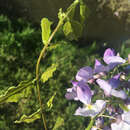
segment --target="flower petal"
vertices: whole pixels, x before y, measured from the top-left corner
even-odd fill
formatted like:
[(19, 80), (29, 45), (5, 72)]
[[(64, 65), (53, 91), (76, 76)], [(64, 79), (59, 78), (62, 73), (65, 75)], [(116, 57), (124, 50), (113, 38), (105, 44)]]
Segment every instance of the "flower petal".
[(107, 68), (105, 66), (101, 64), (99, 60), (95, 59), (94, 72), (95, 73), (106, 72), (107, 70)]
[(106, 103), (105, 101), (101, 100), (97, 100), (95, 104), (91, 105), (90, 104), (91, 108), (89, 108), (89, 105), (84, 106), (83, 108), (79, 107), (76, 111), (74, 115), (78, 115), (86, 117), (89, 116), (94, 117), (95, 116), (105, 107)]
[(104, 60), (106, 64), (115, 63), (119, 64), (127, 62), (126, 61), (126, 60), (118, 56), (107, 56), (102, 59)]
[(122, 90), (118, 91), (119, 90), (112, 89), (111, 91), (111, 95), (112, 95), (119, 98), (124, 99), (128, 98), (127, 97), (126, 93)]
[(114, 49), (109, 48), (107, 49), (106, 49), (104, 53), (104, 57), (109, 56), (115, 56), (115, 54)]
[(119, 81), (120, 75), (122, 73), (120, 73), (116, 75), (110, 79), (109, 79), (108, 83), (112, 86), (112, 89), (114, 89), (118, 87), (120, 83), (120, 79)]
[(96, 113), (98, 113), (103, 109), (105, 108), (106, 104), (107, 103), (103, 100), (96, 100), (96, 102), (93, 106), (93, 108), (95, 108)]
[(128, 124), (130, 125), (130, 111), (127, 112), (122, 114), (122, 120)]
[(91, 116), (89, 117), (94, 117), (97, 113), (93, 110), (87, 110), (84, 106), (83, 108), (79, 107), (76, 111), (74, 115), (78, 115), (86, 117)]
[(97, 79), (96, 81), (98, 85), (99, 85), (101, 89), (103, 89), (105, 94), (108, 96), (110, 96), (110, 95), (112, 88), (110, 84), (106, 81), (101, 79)]
[(76, 76), (76, 80), (79, 81), (83, 80), (85, 82), (89, 79), (93, 77), (93, 71), (91, 67), (87, 66), (82, 68), (77, 72)]
[(91, 103), (91, 100), (92, 94), (90, 89), (89, 86), (82, 81), (80, 81), (79, 83), (78, 81), (77, 90), (77, 97), (82, 103), (87, 104)]

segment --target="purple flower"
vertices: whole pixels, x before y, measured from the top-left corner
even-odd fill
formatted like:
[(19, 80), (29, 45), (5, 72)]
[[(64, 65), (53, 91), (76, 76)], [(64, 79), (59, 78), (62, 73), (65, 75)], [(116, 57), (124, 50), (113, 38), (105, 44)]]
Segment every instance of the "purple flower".
[(74, 115), (78, 115), (86, 117), (89, 116), (93, 117), (97, 115), (98, 113), (102, 111), (102, 109), (104, 109), (106, 105), (106, 102), (103, 100), (96, 100), (96, 103), (92, 104), (93, 105), (89, 104), (85, 104), (83, 108), (79, 107), (76, 111)]
[(111, 129), (114, 130), (130, 130), (130, 111), (128, 112), (123, 113), (119, 119), (117, 119), (117, 122), (111, 124)]
[(91, 101), (92, 94), (90, 89), (88, 85), (89, 84), (87, 84), (82, 81), (76, 82), (72, 81), (73, 87), (68, 89), (67, 88), (67, 92), (65, 96), (67, 99), (72, 100), (70, 99), (78, 100), (85, 104), (89, 104)]
[(108, 81), (103, 80), (101, 79), (97, 79), (96, 81), (98, 85), (99, 85), (101, 89), (103, 89), (106, 96), (111, 96), (111, 95), (119, 98), (126, 99), (127, 97), (126, 93), (122, 90), (116, 90), (114, 89), (118, 87), (120, 82), (119, 78), (120, 74), (119, 74), (115, 76)]
[(82, 68), (77, 72), (76, 77), (77, 82), (78, 81), (82, 81), (81, 80), (85, 82), (86, 82), (93, 77), (93, 71), (91, 67), (87, 66)]
[(126, 62), (126, 60), (117, 55), (116, 56), (114, 51), (115, 50), (113, 50), (109, 48), (105, 50), (104, 54), (103, 59), (106, 64), (114, 64), (112, 63), (117, 64), (121, 64)]
[(78, 81), (77, 90), (77, 97), (82, 103), (87, 104), (91, 103), (91, 100), (92, 94), (90, 89), (89, 86), (82, 81), (80, 81), (79, 83)]

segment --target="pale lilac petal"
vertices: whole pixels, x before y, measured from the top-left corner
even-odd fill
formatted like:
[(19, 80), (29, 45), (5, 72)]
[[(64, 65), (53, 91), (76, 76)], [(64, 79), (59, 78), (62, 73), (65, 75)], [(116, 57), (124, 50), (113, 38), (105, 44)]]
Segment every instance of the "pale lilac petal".
[(91, 100), (92, 94), (90, 89), (89, 86), (82, 81), (80, 81), (79, 83), (78, 81), (77, 90), (77, 97), (82, 103), (87, 104), (91, 103)]
[[(125, 122), (122, 122), (118, 123), (112, 123), (111, 125), (111, 129), (114, 130), (122, 130), (124, 123)], [(125, 130), (126, 130), (126, 129), (125, 128)], [(127, 128), (127, 130), (128, 130), (128, 129)]]
[(111, 124), (111, 129), (114, 130), (130, 130), (130, 111), (122, 114), (122, 119), (119, 123), (117, 122)]
[(118, 87), (120, 83), (120, 79), (119, 81), (120, 75), (122, 73), (120, 73), (116, 75), (110, 79), (109, 79), (108, 83), (112, 86), (112, 89), (114, 89)]
[(118, 91), (119, 90), (112, 89), (111, 91), (111, 95), (122, 99), (126, 99), (127, 97), (126, 93), (122, 90)]
[(84, 106), (83, 108), (79, 107), (76, 111), (74, 115), (77, 115), (87, 117), (89, 116), (92, 117), (96, 116), (97, 114), (95, 111), (90, 109), (91, 110), (87, 110)]
[(105, 59), (104, 60), (106, 64), (115, 63), (121, 64), (126, 62), (126, 60), (118, 56), (107, 56), (103, 58)]
[(88, 116), (92, 117), (96, 116), (100, 111), (101, 113), (101, 110), (105, 108), (106, 102), (102, 100), (97, 100), (95, 104), (91, 105), (91, 108), (89, 108), (89, 105), (84, 106), (83, 108), (79, 107), (76, 111), (74, 115), (78, 115), (86, 117)]
[(105, 94), (108, 96), (110, 96), (110, 95), (112, 88), (110, 84), (106, 81), (101, 79), (97, 79), (96, 81), (98, 85), (99, 85), (101, 89), (103, 89)]
[(96, 100), (96, 103), (92, 106), (96, 108), (95, 110), (98, 114), (102, 109), (104, 109), (106, 105), (106, 102), (103, 100)]
[(113, 49), (109, 48), (105, 50), (104, 55), (103, 57), (110, 56), (115, 56), (115, 53)]
[(130, 111), (123, 113), (122, 116), (122, 120), (128, 124), (130, 125)]
[(79, 81), (83, 80), (85, 83), (89, 78), (90, 80), (93, 76), (93, 71), (91, 67), (87, 66), (82, 68), (77, 72), (76, 76), (76, 80)]

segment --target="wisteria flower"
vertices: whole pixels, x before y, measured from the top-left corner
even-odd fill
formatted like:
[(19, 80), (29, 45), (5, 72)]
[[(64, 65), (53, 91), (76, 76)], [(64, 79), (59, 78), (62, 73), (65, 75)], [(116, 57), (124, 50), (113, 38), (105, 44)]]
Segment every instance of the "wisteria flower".
[(91, 101), (92, 93), (88, 85), (89, 84), (84, 83), (86, 82), (80, 81), (78, 82), (72, 81), (73, 87), (68, 89), (67, 88), (67, 92), (65, 96), (67, 99), (72, 100), (70, 99), (78, 100), (84, 103), (85, 104), (89, 104)]
[(75, 115), (88, 116), (94, 116), (96, 115), (105, 107), (106, 103), (105, 101), (101, 100), (97, 100), (95, 104), (91, 104), (92, 91), (90, 89), (88, 85), (88, 83), (87, 85), (84, 81), (80, 81), (78, 82), (72, 81), (73, 87), (68, 89), (67, 88), (67, 92), (65, 96), (67, 99), (71, 99), (78, 100), (84, 104), (84, 106), (85, 107), (81, 108), (80, 107), (76, 110)]
[(76, 111), (74, 115), (78, 115), (86, 117), (89, 116), (94, 117), (95, 116), (105, 108), (106, 104), (107, 103), (103, 100), (96, 100), (96, 103), (92, 104), (84, 104), (84, 107), (83, 108), (79, 107)]
[(115, 76), (108, 81), (103, 80), (101, 79), (97, 79), (96, 81), (98, 85), (99, 85), (101, 89), (103, 89), (106, 96), (111, 96), (111, 95), (122, 99), (126, 99), (127, 97), (126, 93), (122, 90), (116, 90), (116, 89), (119, 85), (120, 81), (119, 78), (119, 74)]
[(128, 112), (126, 112), (122, 114), (119, 118), (118, 117), (116, 122), (111, 124), (111, 129), (114, 130), (130, 130), (130, 111)]
[(126, 60), (117, 55), (116, 56), (114, 51), (115, 50), (113, 50), (109, 48), (107, 49), (106, 50), (104, 53), (103, 59), (106, 64), (110, 64), (115, 63), (119, 64), (127, 62), (126, 61)]

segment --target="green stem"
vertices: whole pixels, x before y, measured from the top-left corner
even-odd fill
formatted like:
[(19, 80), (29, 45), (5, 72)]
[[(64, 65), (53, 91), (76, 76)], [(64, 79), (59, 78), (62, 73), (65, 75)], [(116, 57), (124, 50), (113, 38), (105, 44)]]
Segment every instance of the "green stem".
[(91, 130), (92, 127), (94, 123), (94, 118), (91, 118), (91, 120), (88, 126), (85, 130)]
[(113, 116), (103, 115), (99, 115), (99, 117), (104, 117), (116, 120), (116, 118), (112, 117)]
[(45, 130), (47, 130), (47, 128), (45, 118), (43, 111), (43, 107), (41, 99), (40, 91), (39, 82), (39, 68), (40, 62), (42, 57), (44, 56), (46, 55), (44, 55), (48, 47), (48, 46), (50, 43), (55, 34), (60, 27), (61, 25), (62, 27), (63, 22), (71, 11), (73, 9), (71, 8), (66, 14), (66, 15), (63, 19), (59, 21), (55, 29), (52, 33), (51, 36), (50, 36), (48, 41), (42, 50), (39, 56), (36, 66), (36, 84), (37, 88), (38, 98), (40, 105), (42, 117), (43, 123)]
[(45, 130), (47, 130), (46, 122), (44, 113), (43, 112), (43, 107), (41, 99), (40, 91), (39, 82), (39, 67), (41, 59), (44, 55), (50, 42), (57, 31), (60, 26), (60, 23), (58, 23), (57, 27), (55, 29), (49, 39), (47, 44), (45, 45), (40, 54), (36, 65), (36, 79), (37, 83), (36, 81), (37, 87), (38, 99), (40, 104), (41, 112), (43, 123)]

